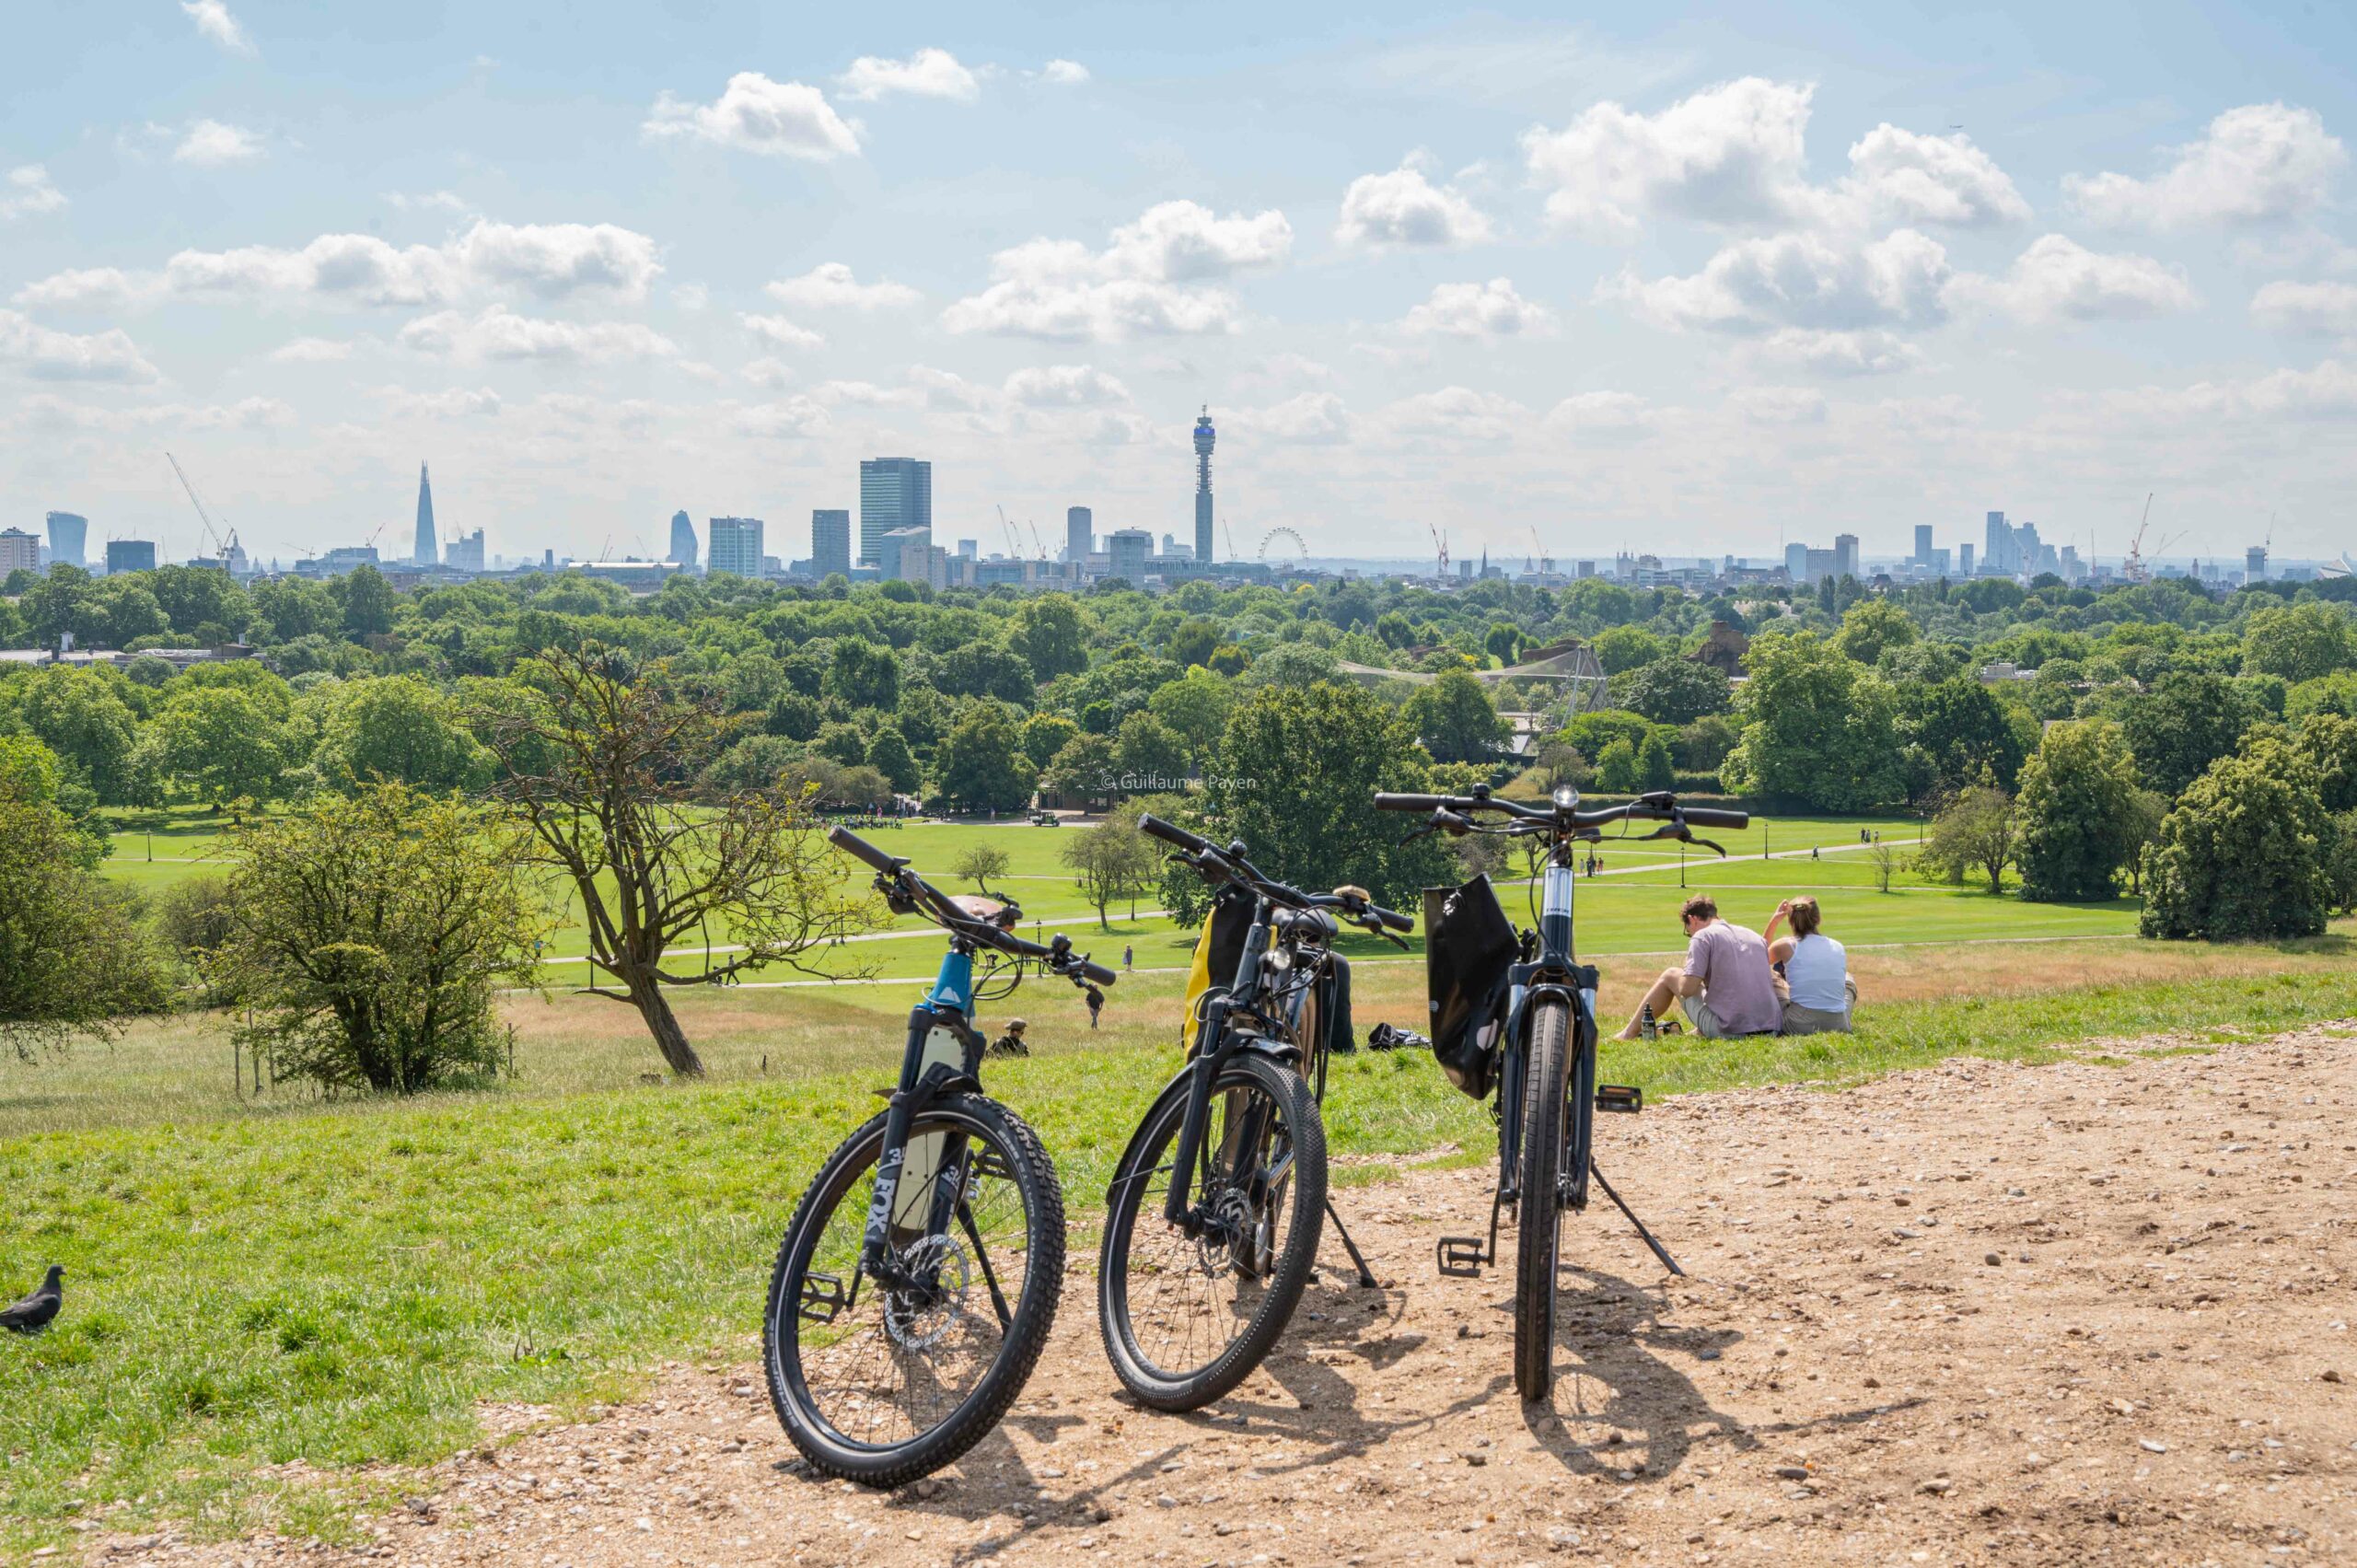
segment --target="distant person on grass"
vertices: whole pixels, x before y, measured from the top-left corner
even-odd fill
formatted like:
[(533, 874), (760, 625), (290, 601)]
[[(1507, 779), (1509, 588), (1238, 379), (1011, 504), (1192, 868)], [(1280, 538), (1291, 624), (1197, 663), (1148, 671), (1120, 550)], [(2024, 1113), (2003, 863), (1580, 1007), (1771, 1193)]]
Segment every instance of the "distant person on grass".
[(1680, 918), (1689, 946), (1684, 965), (1665, 970), (1646, 993), (1630, 1023), (1617, 1038), (1625, 1041), (1647, 1037), (1647, 1025), (1658, 1019), (1672, 1000), (1679, 1002), (1699, 1039), (1721, 1039), (1777, 1033), (1782, 1021), (1782, 1005), (1763, 937), (1720, 919), (1713, 899), (1697, 894), (1683, 905)]
[[(1821, 912), (1814, 896), (1801, 896), (1781, 901), (1762, 932), (1783, 993), (1782, 1032), (1790, 1035), (1851, 1031), (1857, 988), (1848, 976), (1844, 946), (1821, 933)], [(1778, 924), (1790, 921), (1790, 936), (1776, 936)]]

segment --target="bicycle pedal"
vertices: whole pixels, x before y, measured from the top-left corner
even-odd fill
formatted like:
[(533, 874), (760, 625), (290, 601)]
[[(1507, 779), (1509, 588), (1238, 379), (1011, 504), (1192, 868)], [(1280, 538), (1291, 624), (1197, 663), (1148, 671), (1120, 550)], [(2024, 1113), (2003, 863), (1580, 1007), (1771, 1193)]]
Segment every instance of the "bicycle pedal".
[(1600, 1085), (1596, 1091), (1595, 1103), (1596, 1110), (1600, 1112), (1634, 1114), (1642, 1111), (1643, 1107), (1642, 1088), (1637, 1086)]
[(1480, 1237), (1443, 1237), (1438, 1239), (1436, 1264), (1439, 1272), (1446, 1276), (1478, 1278), (1486, 1260), (1483, 1245)]
[(848, 1305), (848, 1296), (842, 1281), (834, 1276), (814, 1272), (805, 1274), (799, 1314), (804, 1320), (823, 1324), (830, 1323)]

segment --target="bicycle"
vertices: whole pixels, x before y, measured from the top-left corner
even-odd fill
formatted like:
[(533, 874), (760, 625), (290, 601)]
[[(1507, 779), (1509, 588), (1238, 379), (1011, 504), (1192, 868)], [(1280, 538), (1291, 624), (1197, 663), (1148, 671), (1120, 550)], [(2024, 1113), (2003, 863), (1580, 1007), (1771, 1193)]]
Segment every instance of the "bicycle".
[[(1343, 921), (1379, 935), (1413, 929), (1411, 919), (1373, 904), (1358, 889), (1312, 895), (1260, 874), (1237, 842), (1224, 849), (1148, 814), (1138, 824), (1212, 883), (1251, 900), (1252, 912), (1226, 986), (1214, 985), (1201, 1001), (1192, 1054), (1143, 1118), (1110, 1182), (1099, 1267), (1099, 1328), (1117, 1376), (1143, 1406), (1170, 1412), (1196, 1410), (1234, 1389), (1268, 1354), (1296, 1308), (1313, 1267), (1328, 1202), (1325, 1138), (1320, 1111), (1331, 1028), (1332, 940)], [(1364, 1285), (1376, 1284), (1361, 1253), (1333, 1216)]]
[(919, 913), (951, 935), (936, 980), (911, 1013), (899, 1080), (887, 1107), (830, 1154), (798, 1204), (779, 1248), (764, 1318), (764, 1361), (772, 1400), (788, 1437), (817, 1471), (873, 1487), (894, 1487), (953, 1462), (998, 1423), (1022, 1388), (1050, 1337), (1063, 1271), (1065, 1237), (1062, 1187), (1036, 1133), (1016, 1113), (982, 1094), (979, 1073), (985, 1040), (972, 1021), (976, 1005), (1010, 995), (1029, 964), (1080, 986), (1114, 984), (1115, 973), (1074, 953), (1062, 934), (1044, 947), (1013, 935), (1022, 912), (1010, 901), (992, 910), (942, 893), (896, 858), (837, 825), (828, 840), (877, 871), (875, 886), (895, 914)]
[[(1605, 1180), (1593, 1157), (1593, 1117), (1597, 1111), (1636, 1113), (1643, 1108), (1641, 1089), (1596, 1083), (1596, 968), (1577, 963), (1574, 947), (1575, 843), (1599, 842), (1603, 826), (1615, 821), (1660, 820), (1666, 825), (1645, 838), (1697, 843), (1725, 855), (1723, 847), (1692, 835), (1691, 826), (1741, 830), (1749, 824), (1747, 812), (1679, 806), (1670, 792), (1654, 792), (1626, 805), (1581, 812), (1575, 789), (1559, 788), (1544, 807), (1504, 800), (1479, 784), (1469, 796), (1382, 793), (1374, 798), (1378, 809), (1431, 813), (1425, 831), (1544, 837), (1549, 842), (1535, 929), (1517, 929), (1507, 921), (1483, 877), (1459, 889), (1427, 892), (1426, 940), (1436, 1052), (1458, 1086), (1480, 1098), (1495, 1087), (1500, 1165), (1486, 1249), (1478, 1237), (1443, 1237), (1436, 1246), (1441, 1273), (1471, 1277), (1496, 1262), (1499, 1214), (1509, 1205), (1517, 1211), (1515, 1381), (1526, 1401), (1544, 1399), (1551, 1387), (1555, 1295), (1562, 1212), (1586, 1209), (1591, 1175), (1673, 1274), (1683, 1271)], [(1508, 819), (1495, 825), (1476, 820), (1477, 812)]]

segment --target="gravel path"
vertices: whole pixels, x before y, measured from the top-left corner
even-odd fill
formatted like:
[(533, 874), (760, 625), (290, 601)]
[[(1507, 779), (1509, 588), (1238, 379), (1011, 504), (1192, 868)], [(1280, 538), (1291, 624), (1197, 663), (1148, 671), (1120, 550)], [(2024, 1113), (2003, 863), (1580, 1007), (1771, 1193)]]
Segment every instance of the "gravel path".
[(2357, 1560), (2357, 1367), (2351, 1194), (2357, 1186), (2357, 1030), (2328, 1028), (2195, 1054), (2138, 1054), (2165, 1042), (2113, 1041), (2103, 1059), (2037, 1067), (1961, 1061), (1835, 1094), (1784, 1088), (1685, 1098), (1602, 1125), (1604, 1168), (1692, 1272), (1671, 1280), (1608, 1207), (1571, 1220), (1555, 1399), (1526, 1411), (1510, 1389), (1510, 1267), (1469, 1282), (1435, 1276), (1434, 1239), (1486, 1220), (1486, 1172), (1427, 1169), (1338, 1195), (1385, 1288), (1354, 1288), (1337, 1244), (1278, 1355), (1234, 1396), (1194, 1418), (1151, 1416), (1118, 1400), (1097, 1338), (1091, 1279), (1069, 1279), (1053, 1345), (1013, 1416), (959, 1466), (891, 1496), (807, 1478), (778, 1431), (754, 1364), (668, 1367), (648, 1399), (584, 1425), (540, 1426), (533, 1411), (486, 1411), (488, 1428), (523, 1432), (407, 1481), (410, 1496), (359, 1553), (267, 1539), (195, 1548), (168, 1538), (88, 1539), (93, 1562), (616, 1564), (1054, 1562), (1160, 1563), (2317, 1563)]

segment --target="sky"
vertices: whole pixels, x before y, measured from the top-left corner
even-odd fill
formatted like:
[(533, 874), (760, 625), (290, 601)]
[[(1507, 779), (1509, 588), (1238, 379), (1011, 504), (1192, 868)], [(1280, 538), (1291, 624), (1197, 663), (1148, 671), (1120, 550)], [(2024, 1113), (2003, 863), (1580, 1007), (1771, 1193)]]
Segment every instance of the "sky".
[(1213, 411), (1220, 553), (1253, 557), (1282, 526), (1323, 557), (1504, 556), (1751, 555), (1855, 532), (1870, 555), (1980, 540), (1990, 508), (2107, 557), (2121, 553), (2153, 494), (2149, 553), (2325, 558), (2357, 545), (2357, 172), (2351, 168), (2357, 30), (2346, 7), (2239, 6), (1619, 7), (1612, 17), (1376, 4), (816, 7), (712, 1), (335, 6), (262, 0), (95, 0), (17, 9), (0, 131), (0, 524), (35, 528), (52, 507), (184, 558), (204, 544), (167, 450), (258, 560), (368, 541), (407, 554), (419, 461), (431, 461), (443, 534), (482, 528), (493, 554), (660, 555), (672, 511), (765, 517), (772, 554), (807, 555), (811, 509), (854, 505), (862, 456), (931, 458), (937, 540), (1060, 540), (1064, 508), (1190, 540), (1195, 412)]

